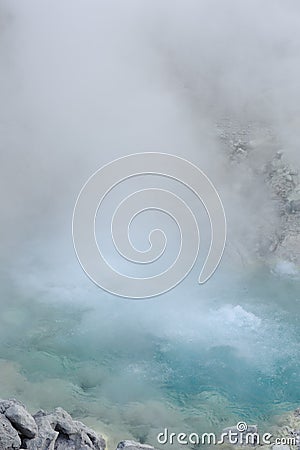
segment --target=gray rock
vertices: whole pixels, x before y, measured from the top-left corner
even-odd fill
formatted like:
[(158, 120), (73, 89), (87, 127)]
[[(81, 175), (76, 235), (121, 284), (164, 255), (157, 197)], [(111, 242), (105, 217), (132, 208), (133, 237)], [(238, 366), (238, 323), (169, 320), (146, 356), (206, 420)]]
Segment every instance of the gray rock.
[(17, 431), (23, 436), (29, 438), (33, 438), (37, 435), (38, 428), (34, 419), (26, 410), (24, 407), (18, 404), (14, 404), (5, 411), (5, 415)]
[(55, 450), (55, 443), (59, 433), (52, 428), (50, 424), (49, 419), (44, 411), (39, 411), (34, 417), (36, 423), (38, 427), (38, 432), (36, 436), (32, 439), (25, 439), (24, 441), (26, 449), (31, 450)]
[(70, 415), (61, 408), (56, 408), (54, 412), (48, 414), (43, 411), (39, 411), (34, 417), (35, 420), (38, 426), (38, 435), (33, 439), (26, 439), (25, 442), (26, 448), (30, 450), (104, 450), (106, 446), (105, 440), (99, 435), (80, 422), (74, 421)]
[(24, 406), (24, 405), (15, 399), (11, 399), (5, 400), (0, 399), (0, 414), (5, 414), (5, 411), (12, 406), (17, 405), (25, 407)]
[[(13, 399), (11, 400), (0, 400), (0, 450), (19, 450), (23, 449), (32, 450), (105, 450), (106, 446), (105, 440), (98, 434), (80, 422), (73, 420), (71, 416), (61, 408), (56, 408), (52, 413), (47, 413), (41, 410), (33, 416), (30, 415), (22, 404)], [(146, 448), (142, 446), (139, 449)]]
[(292, 200), (289, 204), (289, 209), (292, 213), (299, 212), (300, 210), (300, 200)]
[(76, 450), (76, 445), (74, 441), (70, 441), (70, 440), (68, 437), (68, 436), (59, 435), (56, 441), (55, 446), (55, 450)]
[(117, 447), (117, 450), (154, 450), (154, 447), (147, 444), (142, 444), (138, 442), (131, 440), (124, 440), (119, 443)]
[(81, 434), (80, 433), (80, 437), (82, 433), (88, 437), (91, 442), (92, 442), (93, 446), (92, 448), (95, 450), (104, 450), (106, 447), (106, 443), (103, 437), (98, 434), (91, 429), (84, 425), (83, 423), (77, 421), (75, 422), (78, 427)]
[(74, 437), (75, 448), (76, 450), (80, 450), (87, 449), (85, 450), (92, 449), (101, 449), (101, 447), (97, 445), (95, 441), (95, 445), (91, 438), (91, 436), (86, 433), (82, 430), (80, 430)]
[(0, 414), (0, 450), (19, 450), (21, 446), (21, 440), (18, 434), (18, 433), (13, 427), (8, 419), (2, 414)]
[(76, 423), (68, 413), (61, 408), (56, 408), (53, 413), (49, 414), (48, 417), (52, 427), (57, 431), (66, 435), (75, 434), (78, 432), (78, 427)]

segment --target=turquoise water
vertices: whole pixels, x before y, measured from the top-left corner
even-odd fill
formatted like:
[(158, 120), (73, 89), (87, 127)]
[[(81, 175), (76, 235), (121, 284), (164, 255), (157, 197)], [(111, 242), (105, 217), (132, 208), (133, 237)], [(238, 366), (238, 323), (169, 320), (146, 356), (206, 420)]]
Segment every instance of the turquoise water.
[(63, 291), (56, 286), (32, 289), (33, 295), (20, 289), (13, 279), (3, 275), (1, 300), (0, 336), (1, 342), (0, 367), (1, 397), (15, 396), (23, 401), (33, 410), (38, 408), (49, 409), (61, 405), (76, 417), (84, 420), (109, 437), (112, 446), (120, 439), (130, 437), (155, 444), (155, 436), (165, 427), (178, 432), (218, 431), (241, 420), (257, 424), (265, 430), (275, 415), (292, 409), (300, 405), (299, 280), (275, 276), (265, 269), (246, 275), (229, 276), (219, 273), (204, 289), (184, 283), (167, 295), (145, 302), (116, 299), (103, 293), (89, 282), (80, 289), (73, 286), (68, 298), (68, 287)]

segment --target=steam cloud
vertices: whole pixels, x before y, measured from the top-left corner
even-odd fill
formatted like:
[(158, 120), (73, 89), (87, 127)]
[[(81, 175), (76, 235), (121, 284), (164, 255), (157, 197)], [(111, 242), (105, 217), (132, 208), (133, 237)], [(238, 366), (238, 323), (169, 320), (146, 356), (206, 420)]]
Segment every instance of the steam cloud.
[[(73, 391), (74, 385), (90, 385), (99, 391), (99, 398), (110, 397), (107, 409), (102, 401), (94, 405), (96, 415), (104, 420), (110, 410), (111, 421), (119, 424), (125, 417), (128, 423), (142, 420), (139, 404), (124, 408), (123, 417), (111, 407), (122, 395), (140, 401), (140, 393), (148, 393), (150, 419), (146, 425), (156, 427), (171, 413), (161, 403), (162, 419), (152, 401), (153, 379), (161, 374), (167, 378), (170, 374), (169, 368), (162, 374), (159, 362), (153, 367), (152, 348), (144, 335), (198, 342), (196, 352), (205, 367), (206, 349), (212, 345), (234, 347), (249, 365), (266, 366), (271, 373), (277, 356), (291, 350), (288, 332), (261, 318), (236, 303), (230, 283), (224, 275), (234, 256), (246, 261), (260, 237), (261, 228), (270, 233), (276, 228), (278, 213), (265, 184), (255, 174), (270, 158), (277, 149), (283, 149), (291, 165), (300, 166), (300, 82), (300, 4), (298, 0), (155, 0), (149, 2), (137, 0), (62, 0), (0, 0), (0, 103), (1, 301), (1, 332), (3, 358), (14, 363), (1, 362), (1, 372), (6, 381), (4, 394), (13, 395), (16, 389), (50, 407), (57, 402), (77, 412), (84, 403), (83, 397)], [(95, 170), (114, 159), (131, 153), (156, 151), (178, 155), (198, 165), (214, 183), (224, 203), (228, 222), (228, 246), (222, 266), (216, 276), (222, 277), (218, 287), (209, 283), (200, 294), (194, 277), (190, 283), (189, 299), (181, 286), (166, 299), (138, 305), (115, 299), (111, 301), (85, 277), (76, 259), (72, 244), (71, 221), (74, 204), (82, 185)], [(246, 129), (251, 124), (249, 137), (256, 145), (247, 165), (234, 166), (229, 162), (227, 145), (218, 138), (223, 129)], [(91, 304), (94, 297), (99, 313), (65, 311), (64, 306), (57, 313), (51, 309), (55, 300), (77, 302), (83, 309)], [(21, 368), (36, 375), (43, 366), (54, 382), (43, 381), (38, 387), (21, 376)], [(109, 368), (92, 366), (106, 354), (108, 361), (113, 347), (119, 367), (112, 378)], [(221, 308), (212, 311), (198, 300), (212, 294)], [(57, 386), (66, 355), (72, 358), (68, 377)], [(267, 301), (280, 303), (279, 285)], [(124, 370), (128, 353), (137, 355), (131, 366)], [(77, 352), (84, 356), (75, 371), (72, 365)], [(146, 373), (141, 386), (130, 379)], [(177, 374), (177, 349), (175, 345), (173, 372)], [(289, 361), (297, 361), (296, 346), (292, 354)], [(148, 351), (148, 360), (143, 367), (143, 359)], [(216, 414), (223, 410), (215, 403)], [(67, 322), (59, 322), (65, 313)]]
[[(254, 228), (259, 229), (259, 220), (272, 222), (268, 194), (263, 187), (247, 179), (247, 173), (241, 169), (230, 175), (224, 148), (217, 137), (216, 124), (226, 118), (245, 126), (249, 123), (262, 124), (273, 131), (291, 160), (299, 164), (299, 49), (300, 41), (298, 1), (192, 1), (142, 2), (134, 1), (42, 2), (30, 0), (26, 2), (1, 1), (0, 55), (1, 59), (1, 191), (2, 219), (1, 234), (5, 243), (2, 252), (5, 258), (20, 252), (20, 248), (34, 238), (45, 241), (59, 238), (69, 246), (69, 222), (76, 195), (88, 176), (110, 159), (130, 153), (148, 151), (165, 151), (190, 159), (201, 167), (212, 178), (224, 199), (228, 217), (236, 239), (242, 238), (247, 229), (251, 249), (253, 231), (247, 225), (256, 213)], [(252, 137), (261, 139), (255, 164), (262, 164), (270, 157), (264, 134)]]

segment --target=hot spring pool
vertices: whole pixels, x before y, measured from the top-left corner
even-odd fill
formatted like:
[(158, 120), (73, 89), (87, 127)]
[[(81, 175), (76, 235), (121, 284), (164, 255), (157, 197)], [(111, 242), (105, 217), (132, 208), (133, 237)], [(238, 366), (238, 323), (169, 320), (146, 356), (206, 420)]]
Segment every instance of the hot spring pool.
[(261, 429), (267, 429), (274, 416), (299, 406), (300, 398), (299, 303), (300, 299), (299, 280), (279, 277), (266, 270), (259, 270), (245, 276), (232, 276), (230, 283), (220, 274), (201, 291), (198, 286), (188, 290), (185, 284), (161, 297), (147, 301), (131, 301), (113, 298), (104, 294), (87, 281), (86, 287), (61, 290), (56, 286), (33, 289), (32, 294), (4, 277), (2, 284), (0, 377), (2, 397), (16, 397), (26, 403), (33, 412), (36, 408), (51, 409), (59, 405), (109, 437), (110, 449), (118, 440), (130, 437), (156, 445), (156, 434), (166, 427), (176, 432), (201, 432), (218, 431), (243, 419), (249, 423), (257, 423)]

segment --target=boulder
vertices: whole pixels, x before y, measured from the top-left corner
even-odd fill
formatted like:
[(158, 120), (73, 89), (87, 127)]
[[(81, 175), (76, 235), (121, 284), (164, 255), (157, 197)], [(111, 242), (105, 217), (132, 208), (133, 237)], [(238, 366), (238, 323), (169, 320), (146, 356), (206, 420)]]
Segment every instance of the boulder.
[(32, 439), (24, 439), (25, 448), (29, 450), (55, 450), (55, 443), (59, 433), (52, 428), (50, 424), (49, 419), (44, 411), (39, 411), (35, 416), (34, 414), (34, 419), (36, 423), (38, 428), (38, 432), (36, 436)]
[(18, 433), (7, 418), (2, 414), (0, 414), (0, 450), (19, 450), (21, 446), (21, 440), (18, 434)]
[(6, 400), (0, 399), (0, 412), (1, 414), (5, 414), (5, 411), (10, 407), (16, 405), (23, 406), (25, 409), (24, 405), (15, 399), (10, 399)]
[(124, 440), (119, 443), (117, 447), (117, 450), (155, 450), (154, 447), (147, 444), (142, 444), (138, 442), (131, 440)]
[(291, 213), (299, 212), (300, 210), (300, 200), (291, 200), (288, 205), (288, 211)]
[(39, 411), (34, 417), (35, 420), (38, 426), (38, 435), (33, 439), (27, 439), (24, 441), (27, 449), (32, 450), (104, 450), (106, 446), (105, 440), (99, 435), (80, 422), (74, 421), (70, 415), (61, 408), (56, 408), (53, 412), (48, 414), (43, 411)]
[(36, 436), (38, 429), (37, 425), (33, 417), (28, 413), (24, 407), (18, 404), (14, 404), (5, 411), (5, 415), (7, 418), (18, 432), (25, 437), (29, 438), (33, 438)]
[[(0, 400), (0, 450), (86, 450), (105, 450), (106, 444), (102, 436), (98, 434), (80, 422), (73, 420), (71, 416), (61, 408), (57, 408), (52, 412), (48, 413), (41, 410), (37, 412), (34, 416), (31, 416), (24, 406), (15, 400)], [(141, 444), (134, 443), (136, 449), (145, 450), (152, 448), (147, 446), (141, 446)]]

